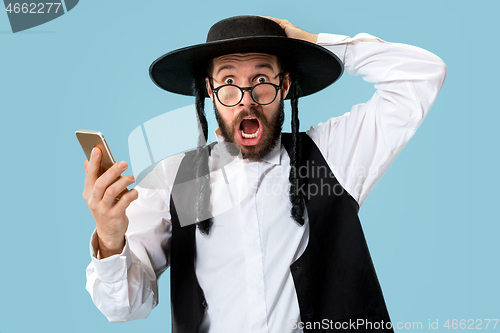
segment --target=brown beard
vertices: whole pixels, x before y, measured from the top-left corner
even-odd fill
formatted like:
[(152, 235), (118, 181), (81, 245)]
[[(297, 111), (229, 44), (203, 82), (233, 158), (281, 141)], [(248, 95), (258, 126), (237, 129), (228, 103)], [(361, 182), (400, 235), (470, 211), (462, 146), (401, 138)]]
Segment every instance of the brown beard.
[[(244, 159), (255, 160), (259, 160), (268, 154), (276, 145), (281, 133), (284, 120), (284, 104), (283, 99), (281, 99), (278, 107), (278, 111), (268, 122), (262, 112), (252, 107), (249, 112), (242, 112), (232, 121), (231, 126), (226, 126), (214, 102), (214, 110), (221, 134), (225, 141), (233, 144), (226, 146), (231, 155), (237, 155), (241, 152)], [(260, 142), (254, 146), (245, 146), (246, 151), (241, 151), (241, 149), (234, 141), (236, 127), (246, 116), (253, 116), (259, 119), (263, 128), (262, 136)]]

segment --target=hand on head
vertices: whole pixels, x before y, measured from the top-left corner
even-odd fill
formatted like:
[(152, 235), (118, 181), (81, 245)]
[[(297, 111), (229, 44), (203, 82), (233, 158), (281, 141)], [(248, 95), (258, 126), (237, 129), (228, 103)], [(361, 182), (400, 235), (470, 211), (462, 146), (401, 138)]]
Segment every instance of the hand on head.
[(289, 38), (293, 38), (307, 41), (315, 44), (317, 42), (318, 34), (313, 34), (303, 30), (292, 24), (287, 20), (266, 16), (262, 16), (273, 21), (279, 24)]

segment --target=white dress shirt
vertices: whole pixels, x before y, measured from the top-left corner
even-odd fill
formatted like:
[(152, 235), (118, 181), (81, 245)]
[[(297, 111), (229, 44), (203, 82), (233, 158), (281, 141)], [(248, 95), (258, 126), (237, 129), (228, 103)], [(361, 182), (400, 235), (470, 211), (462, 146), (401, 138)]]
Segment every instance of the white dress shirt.
[[(209, 237), (196, 230), (196, 274), (208, 304), (200, 332), (302, 332), (294, 324), (300, 321), (298, 301), (289, 267), (303, 252), (308, 242), (309, 226), (306, 212), (304, 227), (298, 226), (290, 216), (290, 205), (288, 194), (289, 156), (282, 146), (278, 145), (262, 161), (252, 162), (238, 158), (224, 168), (226, 181), (218, 165), (224, 146), (218, 143), (212, 152), (209, 162), (211, 172), (213, 226)], [(344, 62), (346, 74), (361, 75), (365, 81), (372, 82), (377, 90), (368, 102), (353, 106), (351, 111), (310, 128), (308, 134), (317, 145), (340, 184), (361, 206), (367, 196), (415, 132), (428, 112), (442, 85), (446, 75), (446, 66), (436, 55), (417, 47), (386, 42), (365, 33), (351, 37), (320, 33), (317, 43), (332, 51)], [(122, 322), (146, 317), (156, 305), (158, 298), (157, 279), (170, 263), (165, 249), (172, 234), (169, 209), (171, 188), (183, 154), (163, 160), (136, 188), (140, 197), (126, 210), (130, 221), (126, 236), (126, 245), (121, 254), (98, 260), (95, 232), (91, 242), (92, 261), (87, 269), (87, 288), (95, 304), (111, 322)]]

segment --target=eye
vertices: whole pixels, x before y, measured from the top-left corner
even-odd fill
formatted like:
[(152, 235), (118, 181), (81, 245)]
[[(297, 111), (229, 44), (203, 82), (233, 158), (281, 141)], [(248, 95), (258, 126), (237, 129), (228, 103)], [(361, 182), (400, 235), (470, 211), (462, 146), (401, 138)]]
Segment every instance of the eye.
[(227, 84), (234, 84), (234, 79), (229, 77), (225, 79), (224, 78), (224, 83)]
[(257, 85), (258, 84), (268, 82), (268, 80), (267, 76), (261, 75), (257, 77), (255, 81)]

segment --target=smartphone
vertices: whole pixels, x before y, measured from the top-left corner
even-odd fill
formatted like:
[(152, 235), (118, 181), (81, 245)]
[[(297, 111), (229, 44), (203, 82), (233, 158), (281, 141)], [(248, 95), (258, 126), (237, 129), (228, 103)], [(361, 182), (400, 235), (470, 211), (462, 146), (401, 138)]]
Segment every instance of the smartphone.
[[(99, 148), (101, 152), (101, 158), (100, 167), (98, 173), (99, 178), (102, 174), (116, 163), (113, 157), (110, 149), (102, 133), (96, 131), (84, 130), (77, 130), (75, 133), (80, 144), (88, 160), (90, 160), (92, 150), (95, 147)], [(118, 195), (117, 198), (118, 199), (123, 195), (129, 191), (126, 189)], [(115, 182), (122, 177), (120, 175), (115, 181)]]

